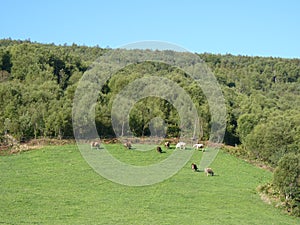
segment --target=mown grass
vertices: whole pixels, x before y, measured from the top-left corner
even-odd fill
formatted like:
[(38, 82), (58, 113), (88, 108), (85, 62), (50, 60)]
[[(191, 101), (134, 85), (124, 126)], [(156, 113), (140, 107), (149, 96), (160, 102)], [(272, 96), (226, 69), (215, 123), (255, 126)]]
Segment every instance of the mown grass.
[[(220, 152), (212, 165), (216, 173), (215, 177), (206, 177), (203, 172), (196, 173), (191, 170), (190, 162), (199, 162), (203, 152), (196, 151), (187, 165), (179, 171), (176, 175), (165, 181), (154, 185), (141, 187), (130, 187), (117, 184), (103, 178), (90, 168), (83, 158), (75, 145), (49, 147), (14, 155), (0, 157), (0, 224), (223, 224), (280, 224), (284, 225), (299, 224), (299, 219), (287, 215), (275, 208), (262, 202), (256, 191), (257, 185), (265, 183), (271, 179), (271, 173), (253, 166), (228, 154)], [(132, 150), (125, 150), (121, 145), (108, 145), (108, 149), (116, 157), (126, 162), (134, 164), (147, 164), (168, 156), (172, 150), (168, 150), (165, 154), (159, 154), (154, 151), (143, 152)]]

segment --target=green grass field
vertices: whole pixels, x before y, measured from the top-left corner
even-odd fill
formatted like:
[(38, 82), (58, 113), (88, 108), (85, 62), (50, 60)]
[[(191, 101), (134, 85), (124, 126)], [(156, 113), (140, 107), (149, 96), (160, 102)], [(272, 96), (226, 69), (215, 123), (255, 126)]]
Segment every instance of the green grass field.
[[(82, 157), (80, 152), (75, 145), (66, 145), (64, 146), (52, 146), (19, 154), (0, 157), (0, 224), (182, 224), (220, 224), (224, 225), (265, 224), (285, 225), (299, 224), (299, 218), (288, 216), (278, 209), (261, 201), (256, 191), (257, 186), (270, 181), (272, 173), (255, 167), (226, 153), (220, 152), (211, 166), (217, 172), (215, 177), (206, 177), (203, 172), (193, 172), (190, 167), (191, 162), (199, 163), (202, 153), (196, 150), (189, 163), (174, 176), (169, 179), (151, 186), (137, 187), (131, 187), (117, 184), (103, 178), (92, 169)], [(167, 157), (172, 150), (168, 150), (166, 154), (159, 154), (154, 151), (143, 152), (131, 150), (125, 150), (121, 145), (108, 145), (108, 149), (116, 157), (128, 163), (145, 165)]]

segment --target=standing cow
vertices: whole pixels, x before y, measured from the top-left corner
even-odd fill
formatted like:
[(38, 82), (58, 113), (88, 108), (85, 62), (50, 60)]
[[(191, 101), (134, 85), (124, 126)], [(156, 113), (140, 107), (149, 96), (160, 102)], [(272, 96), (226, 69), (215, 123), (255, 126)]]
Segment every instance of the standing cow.
[(214, 176), (214, 173), (212, 169), (210, 168), (205, 168), (205, 172), (207, 176), (212, 175), (210, 176)]
[(170, 147), (170, 142), (168, 141), (166, 142), (164, 143), (166, 144), (164, 144), (167, 149), (171, 148)]
[(203, 153), (204, 151), (204, 145), (202, 144), (195, 144), (194, 143), (193, 148), (196, 148), (198, 151), (198, 149), (202, 149)]
[(96, 149), (100, 149), (100, 142), (94, 141), (96, 142), (91, 142), (90, 147), (91, 145), (91, 149), (95, 148)]
[(157, 147), (157, 152), (160, 153), (162, 153), (162, 150), (160, 146)]
[(180, 142), (176, 144), (176, 150), (177, 148), (184, 149), (185, 149), (186, 145), (186, 143), (184, 142)]
[(198, 168), (196, 164), (194, 163), (192, 163), (191, 166), (192, 170), (196, 172), (198, 172)]
[(194, 143), (193, 148), (200, 149), (198, 148), (203, 148), (205, 146), (202, 144), (195, 144)]
[(132, 147), (131, 142), (127, 142), (124, 144), (124, 147), (128, 148), (126, 149), (131, 149)]

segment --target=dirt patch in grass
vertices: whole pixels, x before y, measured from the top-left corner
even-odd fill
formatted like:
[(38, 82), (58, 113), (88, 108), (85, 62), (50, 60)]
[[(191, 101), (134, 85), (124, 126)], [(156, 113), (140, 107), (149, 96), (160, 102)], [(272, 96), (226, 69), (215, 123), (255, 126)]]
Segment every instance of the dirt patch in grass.
[(42, 138), (38, 139), (32, 139), (28, 141), (19, 143), (8, 144), (4, 144), (0, 146), (0, 157), (2, 154), (2, 156), (6, 155), (15, 154), (22, 152), (39, 149), (45, 146), (58, 145), (74, 144), (75, 142), (75, 140), (71, 139), (57, 139), (45, 138)]

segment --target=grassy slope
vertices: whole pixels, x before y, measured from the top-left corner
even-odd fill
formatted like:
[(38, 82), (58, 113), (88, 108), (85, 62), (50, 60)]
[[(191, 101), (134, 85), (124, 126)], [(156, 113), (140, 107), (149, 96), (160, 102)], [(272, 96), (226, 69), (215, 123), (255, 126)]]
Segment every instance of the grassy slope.
[[(202, 173), (192, 172), (189, 163), (173, 177), (161, 183), (144, 187), (129, 187), (113, 183), (103, 178), (93, 171), (83, 159), (78, 149), (73, 144), (59, 147), (55, 146), (16, 155), (0, 157), (0, 224), (224, 224), (288, 224), (299, 224), (299, 220), (284, 214), (279, 210), (262, 202), (255, 190), (258, 185), (271, 179), (271, 173), (257, 168), (245, 162), (227, 154), (220, 152), (211, 166), (215, 169), (217, 176), (213, 177), (207, 177)], [(127, 162), (145, 162), (149, 158), (164, 157), (155, 152), (127, 152), (118, 145), (110, 145), (109, 147), (116, 157), (122, 158)], [(195, 152), (190, 162), (199, 162), (202, 152)]]

